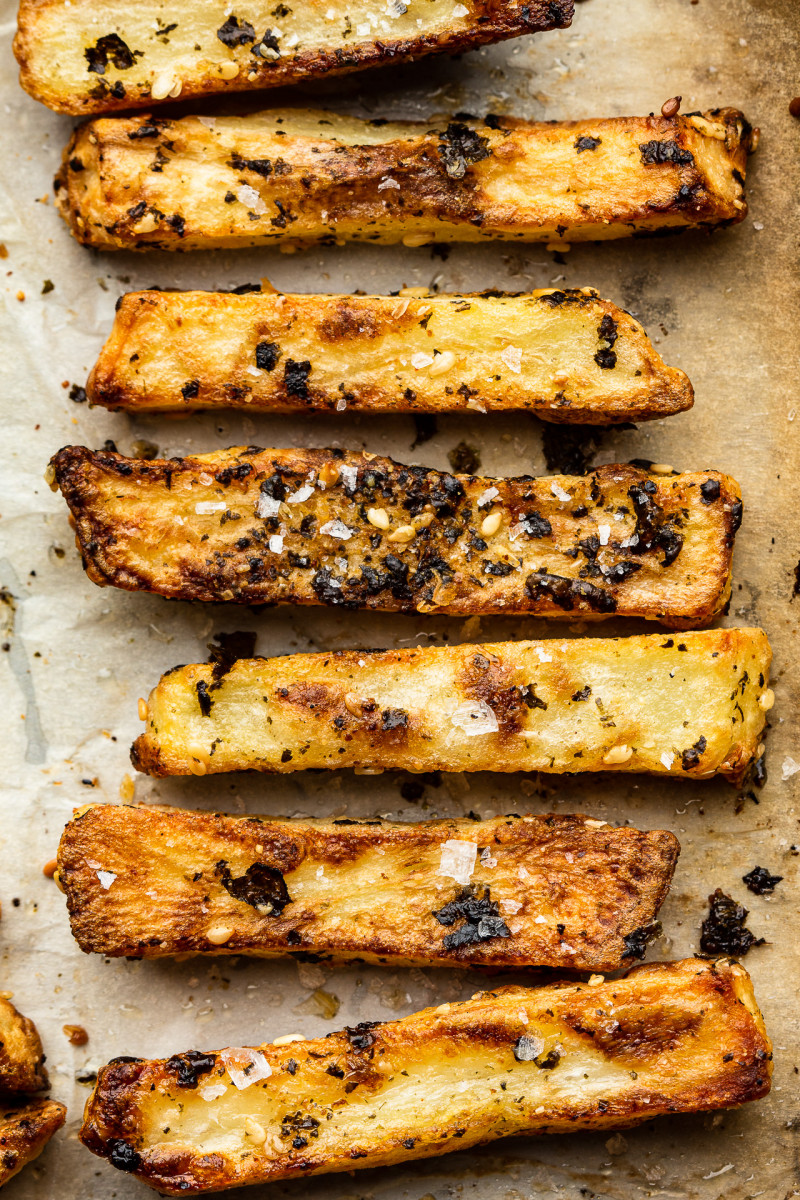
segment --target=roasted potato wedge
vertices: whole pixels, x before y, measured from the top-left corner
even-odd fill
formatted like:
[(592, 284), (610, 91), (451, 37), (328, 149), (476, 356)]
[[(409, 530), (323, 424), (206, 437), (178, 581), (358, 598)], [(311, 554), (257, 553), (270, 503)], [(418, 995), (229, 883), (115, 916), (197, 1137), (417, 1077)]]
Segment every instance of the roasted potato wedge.
[(132, 748), (133, 763), (152, 775), (203, 774), (245, 769), (273, 772), (342, 767), (459, 771), (643, 771), (695, 779), (720, 774), (737, 783), (759, 751), (759, 740), (773, 696), (766, 684), (771, 655), (766, 635), (760, 629), (718, 629), (669, 637), (662, 635), (609, 639), (547, 640), (380, 651), (363, 650), (289, 656), (177, 667), (165, 675), (140, 708), (147, 726)]
[[(568, 291), (549, 289), (522, 295), (343, 296), (149, 291), (122, 296), (113, 329), (88, 380), (87, 391), (90, 403), (133, 412), (183, 411), (208, 408), (236, 408), (254, 412), (304, 412), (310, 410), (429, 413), (465, 410), (488, 412), (524, 409), (552, 422), (608, 424), (665, 417), (692, 407), (693, 391), (686, 374), (665, 364), (635, 319), (588, 288)], [(307, 363), (312, 367), (303, 395), (286, 387), (288, 362)]]
[(623, 980), (557, 984), (535, 989), (508, 987), (481, 993), (462, 1003), (447, 1003), (386, 1024), (367, 1022), (320, 1039), (208, 1053), (189, 1051), (166, 1060), (119, 1059), (103, 1068), (86, 1109), (81, 1138), (90, 1150), (167, 1195), (191, 1195), (298, 1176), (381, 1166), (467, 1148), (499, 1137), (626, 1127), (668, 1113), (710, 1111), (763, 1097), (770, 1088), (771, 1048), (746, 970), (736, 963), (691, 960), (635, 967)]
[(37, 1030), (33, 1022), (20, 1014), (12, 1003), (0, 993), (0, 1093), (36, 1092), (49, 1087), (48, 1075), (44, 1065), (45, 1057)]
[(6, 1183), (29, 1163), (37, 1158), (57, 1130), (64, 1125), (67, 1110), (64, 1105), (49, 1099), (34, 1099), (22, 1104), (9, 1106), (0, 1101), (0, 1187)]
[(715, 472), (653, 477), (630, 465), (601, 467), (586, 477), (493, 479), (445, 474), (364, 453), (243, 448), (184, 459), (144, 461), (68, 446), (52, 459), (52, 477), (66, 499), (87, 573), (98, 584), (153, 592), (169, 598), (255, 603), (281, 603), (460, 614), (523, 613), (552, 617), (638, 616), (682, 628), (706, 624), (723, 609), (729, 593), (733, 540), (743, 511), (736, 482)]
[(21, 68), (20, 83), (30, 94), (56, 111), (75, 114), (136, 108), (171, 99), (275, 87), (442, 52), (457, 53), (524, 34), (569, 26), (573, 13), (573, 0), (469, 0), (455, 5), (451, 0), (405, 0), (369, 13), (337, 0), (323, 5), (301, 0), (273, 9), (246, 0), (233, 8), (222, 0), (201, 0), (175, 7), (171, 15), (156, 0), (72, 0), (68, 8), (58, 0), (21, 0), (14, 50)]
[(742, 113), (730, 108), (689, 116), (595, 119), (562, 123), (534, 123), (510, 117), (493, 118), (486, 124), (456, 120), (437, 124), (368, 122), (321, 111), (281, 109), (247, 116), (163, 118), (144, 116), (93, 120), (75, 130), (56, 181), (57, 205), (79, 242), (102, 249), (179, 249), (238, 248), (277, 241), (298, 246), (354, 240), (416, 246), (434, 242), (516, 239), (562, 244), (737, 222), (746, 214), (743, 182), (747, 154), (756, 140)]
[(276, 956), (302, 952), (335, 959), (424, 966), (548, 967), (595, 971), (616, 969), (642, 955), (656, 915), (667, 893), (680, 848), (670, 832), (618, 828), (581, 816), (508, 816), (479, 821), (453, 819), (410, 824), (345, 819), (312, 821), (233, 816), (148, 807), (97, 805), (79, 811), (65, 829), (58, 852), (58, 885), (65, 891), (73, 934), (83, 950), (110, 956), (153, 958), (191, 952)]

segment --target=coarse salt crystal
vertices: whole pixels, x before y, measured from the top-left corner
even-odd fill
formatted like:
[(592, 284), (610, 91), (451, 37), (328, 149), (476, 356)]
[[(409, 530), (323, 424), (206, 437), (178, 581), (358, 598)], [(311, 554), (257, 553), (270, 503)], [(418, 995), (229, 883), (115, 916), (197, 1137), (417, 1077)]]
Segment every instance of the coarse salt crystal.
[(480, 856), (480, 861), (482, 865), (492, 869), (497, 866), (497, 859), (491, 855), (489, 848), (485, 847)]
[(268, 547), (271, 553), (280, 554), (284, 547), (284, 539), (282, 535), (276, 534), (271, 536), (268, 541)]
[(339, 398), (336, 403), (336, 411), (344, 411), (347, 407), (347, 402), (345, 398)]
[(660, 757), (661, 762), (668, 771), (671, 770), (674, 760), (674, 754), (670, 752), (663, 752)]
[(247, 373), (253, 377), (258, 378), (261, 376), (261, 372), (258, 367), (251, 364), (246, 367)]
[(598, 539), (601, 546), (608, 546), (611, 530), (611, 526), (607, 524), (600, 524), (598, 527)]
[(538, 924), (546, 924), (546, 919), (543, 915), (539, 915), (535, 917), (533, 923)]
[(484, 701), (465, 701), (457, 707), (451, 715), (451, 723), (465, 732), (469, 736), (477, 736), (497, 732), (499, 727), (496, 715), (490, 706)]
[(794, 760), (791, 756), (787, 756), (783, 761), (782, 766), (782, 780), (787, 780), (800, 771), (800, 763)]
[(216, 502), (209, 502), (198, 502), (195, 506), (195, 512), (199, 515), (208, 515), (225, 510), (227, 506), (224, 501)]
[(278, 515), (281, 501), (262, 492), (259, 496), (255, 508), (255, 512), (257, 516), (264, 519)]
[(314, 487), (308, 484), (305, 484), (296, 491), (287, 497), (287, 503), (294, 504), (304, 503), (314, 492)]
[(441, 855), (438, 873), (452, 878), (462, 885), (467, 885), (473, 873), (477, 858), (477, 847), (476, 843), (453, 839), (448, 839), (441, 847)]
[(216, 126), (217, 120), (215, 117), (201, 116), (197, 118), (199, 122), (208, 128), (213, 130)]
[(492, 503), (490, 502), (500, 494), (496, 487), (492, 486), (483, 491), (477, 500), (478, 509)]
[(241, 184), (237, 192), (237, 199), (250, 210), (259, 215), (264, 214), (267, 210), (267, 206), (258, 191), (248, 184)]
[(536, 651), (540, 662), (543, 663), (548, 663), (553, 661), (553, 657), (545, 652), (541, 647), (536, 647)]
[(324, 535), (330, 536), (336, 539), (345, 541), (350, 539), (353, 535), (354, 531), (337, 517), (321, 526), (320, 533)]
[(467, 402), (466, 407), (472, 411), (475, 411), (483, 413), (487, 412), (485, 405), (478, 401), (470, 398)]
[(356, 26), (356, 31), (358, 35), (362, 37), (370, 35), (371, 28), (369, 23), (363, 23)]
[(116, 879), (117, 875), (112, 872), (104, 870), (97, 870), (96, 873), (98, 879), (103, 889), (108, 890)]
[(345, 487), (353, 492), (356, 488), (357, 482), (358, 469), (353, 466), (345, 465), (340, 468), (340, 476)]
[(454, 18), (461, 18), (466, 16), (469, 14), (469, 10), (465, 5), (458, 3), (454, 8), (452, 14)]
[(567, 502), (571, 500), (571, 495), (557, 484), (558, 483), (552, 482), (550, 488), (551, 493), (558, 499), (563, 502)]
[(222, 1051), (220, 1055), (232, 1082), (236, 1088), (242, 1090), (271, 1076), (272, 1070), (265, 1057), (260, 1051), (244, 1047), (231, 1047)]
[(223, 1083), (212, 1083), (198, 1089), (198, 1095), (205, 1101), (210, 1102), (224, 1095), (227, 1091), (227, 1085)]
[(512, 915), (517, 913), (521, 909), (522, 905), (519, 901), (508, 899), (506, 900), (501, 900), (499, 906), (502, 911)]
[(385, 176), (378, 185), (377, 190), (380, 191), (390, 189), (400, 189), (400, 185), (398, 181), (388, 176)]
[(521, 367), (522, 352), (520, 348), (513, 346), (508, 346), (501, 352), (500, 356), (501, 360), (510, 371), (514, 373), (520, 373)]
[(431, 365), (434, 361), (433, 356), (422, 352), (417, 352), (412, 355), (410, 360), (413, 367), (418, 370), (425, 368)]

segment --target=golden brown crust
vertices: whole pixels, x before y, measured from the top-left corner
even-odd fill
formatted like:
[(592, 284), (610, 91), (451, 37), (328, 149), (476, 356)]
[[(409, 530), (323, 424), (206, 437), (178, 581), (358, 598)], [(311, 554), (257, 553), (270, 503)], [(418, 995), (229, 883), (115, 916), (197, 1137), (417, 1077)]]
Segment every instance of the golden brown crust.
[(183, 100), (212, 94), (270, 88), (444, 52), (452, 54), (529, 33), (569, 26), (573, 13), (573, 0), (465, 0), (459, 17), (446, 0), (397, 5), (353, 28), (349, 5), (333, 0), (324, 9), (305, 0), (296, 0), (282, 15), (274, 11), (266, 33), (231, 15), (231, 4), (206, 0), (176, 6), (173, 20), (167, 24), (161, 4), (120, 0), (73, 0), (68, 10), (59, 0), (21, 0), (14, 50), (21, 68), (20, 83), (30, 94), (57, 111), (78, 115), (144, 107), (180, 95)]
[(64, 1125), (67, 1110), (64, 1105), (49, 1099), (35, 1099), (21, 1105), (8, 1106), (0, 1102), (0, 1186), (2, 1186), (39, 1155), (57, 1130)]
[(131, 754), (136, 767), (153, 775), (203, 774), (245, 769), (279, 773), (312, 768), (357, 767), (455, 771), (645, 771), (700, 779), (718, 773), (738, 783), (757, 754), (771, 696), (767, 684), (771, 653), (766, 635), (760, 629), (720, 629), (682, 634), (603, 639), (529, 641), (385, 651), (354, 651), (239, 660), (223, 673), (208, 664), (177, 667), (162, 677), (146, 704), (146, 730), (135, 742)]
[(37, 1092), (49, 1086), (42, 1045), (34, 1023), (20, 1014), (9, 1000), (0, 994), (0, 1092)]
[[(192, 1052), (161, 1061), (118, 1060), (103, 1069), (86, 1110), (81, 1139), (92, 1151), (168, 1195), (198, 1194), (241, 1185), (320, 1173), (391, 1164), (461, 1149), (504, 1136), (625, 1127), (668, 1113), (709, 1111), (760, 1098), (770, 1090), (771, 1049), (746, 971), (736, 963), (688, 961), (640, 966), (619, 981), (555, 985), (541, 989), (501, 988), (381, 1025), (365, 1025), (320, 1039), (209, 1054)], [(252, 1079), (238, 1072), (248, 1063)]]
[[(738, 484), (717, 472), (655, 477), (631, 465), (604, 466), (585, 477), (490, 479), (405, 466), (374, 455), (341, 451), (233, 449), (187, 459), (140, 461), (109, 452), (67, 446), (52, 459), (54, 478), (69, 506), (80, 552), (91, 580), (99, 584), (153, 592), (172, 599), (304, 605), (460, 614), (521, 613), (551, 617), (640, 617), (680, 628), (707, 625), (723, 608), (729, 594), (733, 541), (742, 511)], [(298, 366), (288, 362), (287, 379)]]
[[(410, 413), (526, 409), (549, 421), (603, 423), (656, 419), (691, 408), (694, 390), (683, 372), (665, 365), (637, 321), (589, 288), (562, 291), (551, 288), (526, 295), (343, 296), (149, 291), (124, 295), (118, 303), (114, 326), (86, 385), (90, 403), (130, 411), (185, 411), (208, 408), (240, 408), (251, 412), (358, 411)], [(302, 395), (286, 386), (286, 361), (310, 362), (312, 370)]]
[(538, 124), (506, 116), (487, 124), (443, 121), (438, 124), (365, 122), (318, 111), (283, 109), (248, 116), (172, 119), (145, 117), (97, 119), (78, 127), (66, 151), (56, 186), (58, 207), (79, 241), (102, 249), (183, 249), (248, 246), (278, 241), (299, 246), (353, 240), (421, 245), (429, 242), (476, 241), (495, 238), (564, 242), (604, 239), (737, 222), (747, 213), (743, 185), (746, 157), (754, 142), (744, 115), (734, 108), (671, 118), (655, 116)]
[(153, 958), (185, 953), (253, 954), (266, 957), (301, 953), (335, 959), (426, 966), (546, 967), (592, 971), (617, 969), (644, 953), (647, 933), (667, 893), (679, 850), (677, 839), (667, 831), (640, 832), (577, 816), (506, 816), (483, 821), (451, 820), (415, 823), (277, 820), (144, 807), (95, 805), (77, 813), (63, 833), (58, 854), (58, 881), (66, 896), (73, 935), (84, 951), (106, 955)]

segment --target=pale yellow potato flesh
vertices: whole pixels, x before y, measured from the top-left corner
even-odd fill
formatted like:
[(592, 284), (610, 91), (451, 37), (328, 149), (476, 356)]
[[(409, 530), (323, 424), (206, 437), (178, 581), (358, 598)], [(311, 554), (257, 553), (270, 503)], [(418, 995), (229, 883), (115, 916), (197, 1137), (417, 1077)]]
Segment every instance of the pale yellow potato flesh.
[[(203, 774), (245, 769), (275, 772), (338, 767), (396, 768), (417, 771), (642, 771), (682, 778), (702, 778), (718, 774), (739, 782), (757, 754), (772, 695), (767, 685), (771, 653), (765, 632), (747, 628), (625, 638), (529, 641), (390, 651), (357, 651), (239, 660), (219, 679), (210, 664), (178, 667), (164, 675), (142, 708), (147, 726), (132, 748), (134, 765), (152, 775)], [(525, 704), (531, 686), (544, 708)]]
[(666, 1113), (709, 1111), (755, 1099), (769, 1092), (772, 1051), (747, 973), (736, 963), (691, 960), (638, 967), (622, 980), (558, 984), (536, 989), (509, 987), (481, 993), (462, 1003), (444, 1004), (383, 1025), (357, 1027), (316, 1040), (178, 1055), (168, 1061), (120, 1060), (102, 1069), (86, 1109), (81, 1138), (90, 1149), (167, 1195), (189, 1195), (298, 1176), (387, 1165), (465, 1148), (504, 1136), (627, 1127)]
[(0, 1103), (0, 1188), (27, 1165), (39, 1156), (56, 1131), (64, 1125), (67, 1110), (64, 1105), (49, 1099), (33, 1099), (20, 1104)]
[(30, 94), (57, 111), (75, 114), (137, 108), (174, 99), (273, 87), (440, 52), (452, 53), (525, 34), (570, 25), (574, 0), (410, 0), (354, 6), (344, 0), (291, 0), (291, 4), (263, 5), (251, 0), (185, 0), (179, 5), (158, 0), (21, 0), (14, 50), (21, 68), (20, 83)]
[[(550, 421), (600, 424), (660, 418), (692, 407), (693, 390), (684, 372), (665, 365), (639, 323), (591, 288), (574, 291), (543, 290), (524, 295), (346, 296), (149, 291), (122, 296), (113, 327), (86, 386), (90, 403), (133, 412), (183, 411), (208, 408), (237, 408), (255, 412), (299, 412), (313, 410), (431, 413), (457, 411), (490, 412), (524, 408)], [(313, 385), (307, 397), (294, 396), (284, 385), (285, 361), (313, 363)]]
[(743, 115), (735, 108), (666, 119), (659, 115), (542, 124), (505, 116), (490, 123), (375, 123), (315, 110), (277, 109), (247, 116), (163, 118), (102, 118), (80, 125), (68, 145), (56, 184), (56, 204), (79, 242), (102, 249), (195, 249), (244, 247), (274, 242), (300, 246), (353, 240), (414, 245), (436, 242), (517, 239), (558, 243), (626, 237), (633, 234), (737, 222), (746, 214), (743, 182), (747, 155), (756, 138)]
[(48, 1087), (49, 1083), (44, 1063), (43, 1048), (34, 1023), (19, 1012), (7, 997), (0, 993), (0, 1093), (36, 1092)]

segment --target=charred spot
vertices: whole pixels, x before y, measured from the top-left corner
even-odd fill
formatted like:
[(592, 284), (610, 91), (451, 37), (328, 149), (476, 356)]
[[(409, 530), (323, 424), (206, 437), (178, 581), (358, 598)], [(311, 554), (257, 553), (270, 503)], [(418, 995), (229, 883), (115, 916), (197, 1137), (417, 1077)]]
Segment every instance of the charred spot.
[(233, 482), (240, 482), (249, 477), (253, 472), (253, 468), (251, 464), (247, 463), (238, 463), (238, 464), (225, 468), (220, 471), (215, 473), (214, 477), (215, 481), (223, 486), (228, 486)]
[(200, 384), (198, 380), (192, 380), (185, 383), (181, 389), (181, 394), (185, 400), (190, 400), (194, 398), (198, 395), (200, 388)]
[(584, 135), (576, 139), (574, 146), (577, 153), (596, 150), (602, 141), (601, 137), (595, 137), (588, 135)]
[(377, 1037), (372, 1031), (379, 1026), (380, 1022), (364, 1021), (353, 1027), (345, 1027), (344, 1031), (348, 1039), (349, 1045), (353, 1050), (361, 1052), (372, 1049), (377, 1041)]
[(594, 354), (594, 360), (601, 369), (615, 369), (617, 361), (617, 356), (614, 350), (607, 348), (601, 348)]
[(408, 713), (401, 709), (394, 709), (390, 708), (383, 711), (381, 715), (382, 727), (384, 731), (407, 728), (408, 724)]
[(233, 878), (227, 863), (223, 860), (216, 864), (215, 871), (226, 891), (235, 899), (246, 903), (252, 907), (262, 916), (280, 916), (286, 906), (292, 902), (281, 870), (259, 862), (250, 865), (243, 876)]
[(284, 370), (284, 385), (288, 395), (307, 400), (309, 396), (308, 381), (312, 368), (309, 360), (298, 362), (288, 358)]
[(642, 162), (647, 165), (653, 165), (670, 163), (676, 165), (692, 165), (695, 161), (691, 152), (680, 147), (675, 140), (653, 140), (639, 145)]
[(498, 904), (491, 900), (489, 887), (485, 887), (482, 895), (478, 895), (478, 889), (474, 884), (462, 888), (456, 898), (432, 914), (442, 926), (451, 927), (458, 921), (464, 922), (454, 932), (445, 936), (442, 947), (446, 950), (453, 950), (499, 937), (504, 938), (511, 937), (511, 931), (500, 916)]
[(484, 559), (483, 565), (484, 573), (496, 577), (506, 577), (514, 572), (515, 568), (511, 563), (503, 562), (492, 562)]
[(208, 644), (209, 656), (209, 662), (213, 665), (211, 690), (216, 690), (220, 685), (222, 680), (239, 659), (253, 658), (255, 652), (256, 634), (248, 631), (232, 631), (234, 632), (215, 634), (212, 642)]
[(244, 20), (240, 23), (236, 15), (230, 15), (217, 32), (217, 38), (226, 46), (231, 48), (255, 42), (256, 34), (254, 27)]
[(452, 179), (463, 179), (468, 167), (489, 157), (491, 153), (488, 139), (480, 135), (461, 122), (451, 122), (440, 136), (438, 152), (447, 174)]
[(216, 1055), (191, 1050), (181, 1054), (172, 1056), (166, 1063), (166, 1068), (176, 1074), (178, 1086), (192, 1089), (197, 1088), (200, 1077), (209, 1073), (213, 1070), (216, 1062)]
[(132, 51), (118, 34), (112, 33), (99, 38), (94, 46), (88, 47), (84, 50), (84, 56), (88, 65), (87, 72), (103, 76), (110, 62), (116, 70), (129, 70), (134, 64), (136, 58), (143, 56), (141, 51)]
[(279, 345), (273, 342), (261, 341), (256, 345), (256, 365), (260, 370), (273, 371), (278, 362), (281, 355), (281, 349)]
[(137, 1171), (143, 1162), (139, 1153), (124, 1139), (111, 1139), (107, 1143), (108, 1158), (112, 1166), (121, 1171), (131, 1173)]
[(132, 221), (137, 221), (146, 212), (147, 206), (146, 201), (141, 201), (127, 210), (127, 216)]
[(176, 232), (180, 238), (183, 236), (185, 231), (185, 218), (178, 214), (174, 214), (166, 219), (166, 224)]
[(200, 711), (205, 718), (211, 716), (211, 710), (214, 702), (209, 693), (207, 682), (204, 680), (199, 680), (196, 685), (196, 689)]
[(537, 539), (551, 536), (552, 532), (552, 527), (549, 520), (536, 511), (531, 511), (520, 516), (518, 522), (519, 526), (530, 538)]
[(784, 877), (778, 875), (772, 875), (767, 868), (756, 866), (747, 874), (741, 878), (751, 892), (757, 895), (771, 894)]
[(700, 945), (702, 954), (711, 957), (719, 955), (728, 955), (740, 957), (746, 954), (752, 946), (764, 944), (764, 938), (758, 938), (744, 925), (749, 911), (718, 888), (708, 897), (709, 915), (702, 921)]
[(621, 955), (622, 959), (632, 958), (640, 960), (644, 958), (648, 944), (661, 933), (661, 926), (659, 922), (652, 922), (647, 925), (640, 927), (623, 937), (624, 949)]
[(695, 768), (699, 765), (701, 758), (707, 747), (707, 739), (702, 735), (692, 746), (681, 753), (681, 762), (683, 771), (689, 771)]

